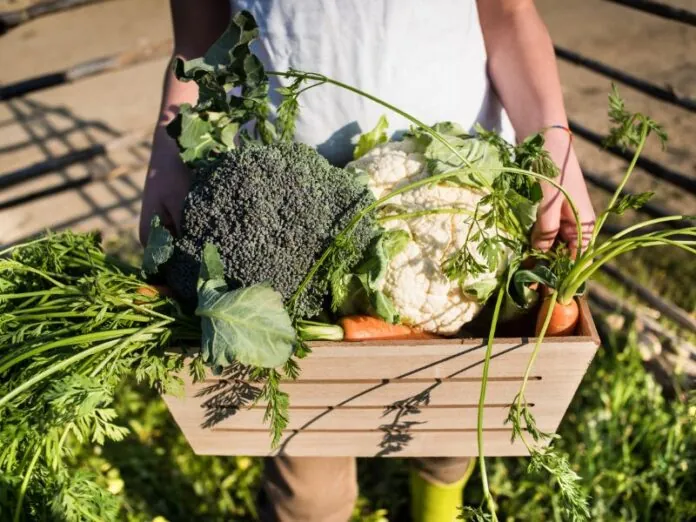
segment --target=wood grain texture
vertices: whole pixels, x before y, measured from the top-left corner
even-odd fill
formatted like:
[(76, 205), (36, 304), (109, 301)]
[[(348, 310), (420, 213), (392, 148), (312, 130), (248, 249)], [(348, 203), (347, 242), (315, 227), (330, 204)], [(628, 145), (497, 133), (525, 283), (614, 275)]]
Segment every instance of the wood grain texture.
[[(279, 450), (271, 451), (269, 447), (270, 440), (268, 432), (247, 432), (229, 433), (206, 430), (189, 440), (195, 453), (201, 455), (249, 455), (272, 456), (280, 453), (291, 456), (323, 456), (389, 457), (440, 456), (465, 456), (472, 457), (477, 455), (476, 431), (448, 431), (414, 432), (401, 435), (396, 434), (389, 436), (382, 431), (329, 433), (325, 432), (300, 432), (287, 439)], [(518, 441), (512, 445), (509, 431), (486, 432), (485, 445), (486, 456), (521, 456), (528, 455), (526, 448)]]
[[(476, 416), (485, 346), (481, 339), (440, 339), (426, 341), (341, 343), (331, 342), (311, 343), (312, 353), (300, 363), (302, 370), (298, 380), (281, 383), (281, 387), (290, 397), (290, 423), (278, 452), (290, 455), (319, 456), (476, 456)], [(231, 369), (221, 376), (208, 374), (204, 382), (194, 384), (184, 373), (184, 397), (164, 396), (173, 416), (196, 453), (222, 455), (272, 455), (268, 426), (263, 423), (263, 401), (252, 406), (260, 388), (259, 383), (249, 382), (243, 371)], [(578, 336), (549, 339), (543, 343), (527, 386), (526, 396), (541, 430), (556, 431), (598, 346), (598, 336), (585, 301), (581, 305), (581, 322)], [(526, 365), (534, 346), (535, 338), (523, 339), (499, 339), (495, 343), (491, 360), (484, 418), (485, 455), (527, 455), (525, 447), (510, 443), (510, 427), (504, 423), (509, 407), (519, 390)]]

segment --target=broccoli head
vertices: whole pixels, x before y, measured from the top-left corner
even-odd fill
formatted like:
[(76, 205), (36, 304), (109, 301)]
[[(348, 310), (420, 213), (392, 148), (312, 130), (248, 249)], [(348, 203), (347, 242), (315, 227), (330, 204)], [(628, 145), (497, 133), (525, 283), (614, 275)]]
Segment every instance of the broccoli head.
[[(371, 191), (350, 172), (332, 165), (311, 147), (299, 143), (279, 142), (268, 145), (248, 144), (224, 154), (214, 163), (198, 172), (184, 203), (180, 235), (175, 238), (173, 255), (163, 268), (167, 283), (187, 306), (195, 306), (197, 281), (203, 247), (207, 243), (215, 244), (221, 256), (228, 285), (232, 289), (266, 282), (282, 294), (286, 302), (291, 298), (317, 260), (355, 215), (375, 201)], [(328, 290), (327, 273), (321, 270), (294, 303), (294, 313), (300, 317), (310, 317), (319, 313)], [(374, 234), (374, 218), (369, 213), (356, 227), (351, 235), (350, 248), (341, 249), (341, 262), (349, 267), (358, 262)]]

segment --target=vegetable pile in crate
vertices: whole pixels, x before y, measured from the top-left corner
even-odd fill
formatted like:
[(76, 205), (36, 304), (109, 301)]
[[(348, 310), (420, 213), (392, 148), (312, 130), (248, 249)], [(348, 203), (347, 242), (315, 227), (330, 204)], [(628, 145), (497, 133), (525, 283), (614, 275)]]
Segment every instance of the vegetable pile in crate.
[[(266, 72), (248, 47), (259, 32), (252, 17), (243, 11), (203, 58), (173, 64), (178, 78), (199, 84), (198, 104), (183, 106), (169, 129), (194, 177), (182, 211), (180, 232), (172, 235), (155, 215), (141, 268), (126, 266), (104, 255), (94, 234), (52, 233), (0, 253), (0, 513), (32, 519), (114, 518), (107, 501), (91, 502), (100, 492), (93, 478), (68, 472), (68, 440), (99, 443), (124, 437), (111, 406), (118, 385), (129, 376), (158, 387), (193, 448), (201, 453), (376, 455), (479, 455), (487, 507), (496, 515), (485, 474), (484, 455), (531, 454), (531, 467), (547, 469), (556, 480), (570, 513), (581, 519), (587, 510), (574, 485), (577, 477), (549, 443), (598, 344), (583, 296), (585, 283), (603, 263), (641, 246), (671, 245), (693, 253), (694, 228), (653, 232), (648, 226), (682, 218), (678, 215), (640, 223), (607, 239), (599, 235), (607, 216), (641, 206), (650, 195), (620, 196), (635, 164), (635, 158), (606, 211), (600, 214), (587, 247), (573, 258), (562, 244), (550, 252), (533, 251), (529, 239), (541, 197), (540, 182), (551, 183), (566, 197), (540, 133), (512, 146), (495, 133), (479, 128), (473, 134), (448, 121), (429, 125), (358, 89), (311, 71)], [(333, 166), (310, 146), (292, 143), (302, 93), (326, 84), (350, 90), (408, 118), (414, 125), (400, 140), (389, 140), (386, 117), (356, 142), (354, 161), (344, 167)], [(633, 144), (637, 158), (649, 134), (665, 135), (647, 116), (627, 113), (615, 91), (610, 95), (613, 144)], [(273, 115), (269, 100), (269, 75), (283, 78), (282, 101)], [(271, 429), (270, 440), (257, 433)]]

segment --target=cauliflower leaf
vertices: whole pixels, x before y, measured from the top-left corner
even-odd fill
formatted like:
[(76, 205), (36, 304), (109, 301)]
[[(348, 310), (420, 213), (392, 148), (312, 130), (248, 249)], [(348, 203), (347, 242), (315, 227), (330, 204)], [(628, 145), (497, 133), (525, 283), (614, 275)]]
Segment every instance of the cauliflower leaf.
[(355, 148), (354, 147), (353, 159), (357, 159), (364, 155), (375, 147), (388, 141), (388, 137), (386, 131), (388, 127), (388, 120), (383, 114), (379, 119), (375, 128), (368, 132), (361, 135)]
[(393, 324), (398, 323), (400, 318), (398, 312), (392, 302), (380, 289), (380, 283), (385, 277), (390, 260), (396, 255), (403, 250), (410, 239), (408, 232), (398, 229), (385, 230), (372, 241), (363, 260), (355, 269), (353, 273), (347, 274), (341, 280), (342, 285), (332, 288), (333, 309), (340, 311), (342, 315), (348, 315), (356, 313), (369, 313)]
[(431, 175), (435, 175), (459, 169), (465, 166), (462, 157), (477, 170), (464, 172), (452, 180), (466, 186), (471, 186), (479, 188), (485, 185), (491, 186), (500, 173), (499, 169), (503, 167), (498, 149), (495, 145), (468, 133), (458, 124), (450, 122), (439, 122), (432, 127), (457, 151), (452, 150), (443, 143), (422, 131), (413, 131), (413, 135), (417, 138), (424, 150), (428, 170)]

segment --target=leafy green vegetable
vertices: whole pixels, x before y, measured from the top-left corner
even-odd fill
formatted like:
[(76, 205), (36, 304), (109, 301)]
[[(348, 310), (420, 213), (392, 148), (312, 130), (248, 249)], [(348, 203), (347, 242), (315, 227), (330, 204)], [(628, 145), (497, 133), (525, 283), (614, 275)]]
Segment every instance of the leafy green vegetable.
[(146, 246), (144, 250), (142, 266), (143, 273), (147, 275), (153, 275), (157, 273), (160, 266), (169, 260), (174, 250), (173, 243), (173, 238), (169, 231), (161, 225), (161, 221), (158, 215), (154, 215), (151, 221), (150, 235)]
[(217, 247), (210, 243), (206, 243), (203, 249), (201, 266), (199, 278), (199, 282), (203, 282), (211, 280), (224, 284), (225, 281), (224, 266)]
[(488, 300), (498, 287), (500, 283), (497, 278), (486, 278), (466, 285), (462, 285), (461, 289), (464, 294), (471, 296), (481, 303), (487, 302)]
[[(459, 174), (452, 180), (464, 185), (479, 188), (491, 185), (500, 174), (500, 169), (503, 165), (499, 157), (498, 150), (495, 146), (468, 133), (460, 125), (450, 122), (439, 122), (432, 127), (448, 142), (449, 147), (429, 134), (417, 129), (410, 131), (412, 135), (417, 138), (424, 151), (424, 154), (428, 161), (428, 171), (433, 175), (461, 169), (469, 164), (474, 166), (473, 170), (469, 169)], [(460, 156), (465, 157), (466, 163), (461, 160)]]
[(232, 291), (220, 291), (219, 281), (209, 280), (203, 283), (199, 291), (199, 304), (195, 314), (200, 316), (203, 335), (201, 352), (204, 361), (215, 366), (228, 366), (236, 361), (244, 365), (266, 368), (275, 368), (285, 363), (291, 355), (296, 339), (295, 329), (289, 316), (283, 305), (282, 296), (270, 287), (265, 285), (256, 285)]
[(388, 141), (388, 136), (386, 132), (388, 128), (388, 120), (383, 114), (379, 119), (377, 125), (370, 131), (361, 135), (358, 140), (358, 142), (354, 149), (353, 158), (357, 159), (365, 154), (377, 146)]
[(289, 86), (277, 88), (277, 92), (283, 96), (283, 98), (277, 109), (276, 127), (276, 131), (280, 140), (289, 141), (293, 140), (296, 124), (296, 120), (299, 113), (299, 106), (298, 97), (300, 93), (300, 87), (302, 83), (302, 79), (296, 77)]
[(379, 284), (385, 276), (390, 260), (405, 248), (411, 236), (404, 230), (396, 229), (384, 230), (372, 240), (361, 263), (351, 273), (343, 275), (332, 287), (332, 306), (334, 310), (340, 310), (342, 315), (346, 315), (358, 313), (368, 313), (373, 314), (392, 324), (397, 323), (400, 318), (390, 299), (379, 289)]
[(139, 293), (144, 284), (137, 268), (115, 261), (103, 253), (97, 235), (65, 233), (50, 234), (31, 242), (13, 247), (8, 258), (0, 258), (0, 276), (13, 285), (0, 295), (0, 436), (0, 474), (1, 480), (0, 512), (4, 518), (8, 508), (15, 518), (63, 520), (83, 519), (114, 520), (113, 498), (95, 484), (92, 475), (68, 473), (67, 465), (73, 443), (119, 441), (127, 430), (117, 424), (112, 404), (117, 386), (128, 376), (162, 391), (175, 393), (180, 385), (172, 372), (181, 368), (181, 357), (163, 353), (171, 340), (182, 345), (201, 336), (196, 322), (182, 315), (173, 302), (159, 295), (149, 296)]
[[(258, 27), (252, 15), (246, 11), (239, 11), (228, 28), (202, 57), (186, 61), (176, 58), (172, 66), (175, 74), (180, 81), (195, 81), (199, 88), (199, 97), (196, 106), (183, 105), (178, 115), (167, 127), (169, 134), (177, 140), (183, 160), (190, 166), (207, 164), (218, 155), (235, 147), (234, 139), (240, 129), (252, 121), (257, 138), (268, 144), (277, 138), (275, 127), (267, 121), (270, 111), (268, 98), (269, 82), (261, 61), (250, 51), (250, 45), (258, 36)], [(297, 112), (285, 110), (284, 121), (286, 125), (291, 114)], [(228, 90), (240, 88), (240, 95), (228, 94)], [(285, 131), (282, 136), (287, 140), (289, 134)]]

